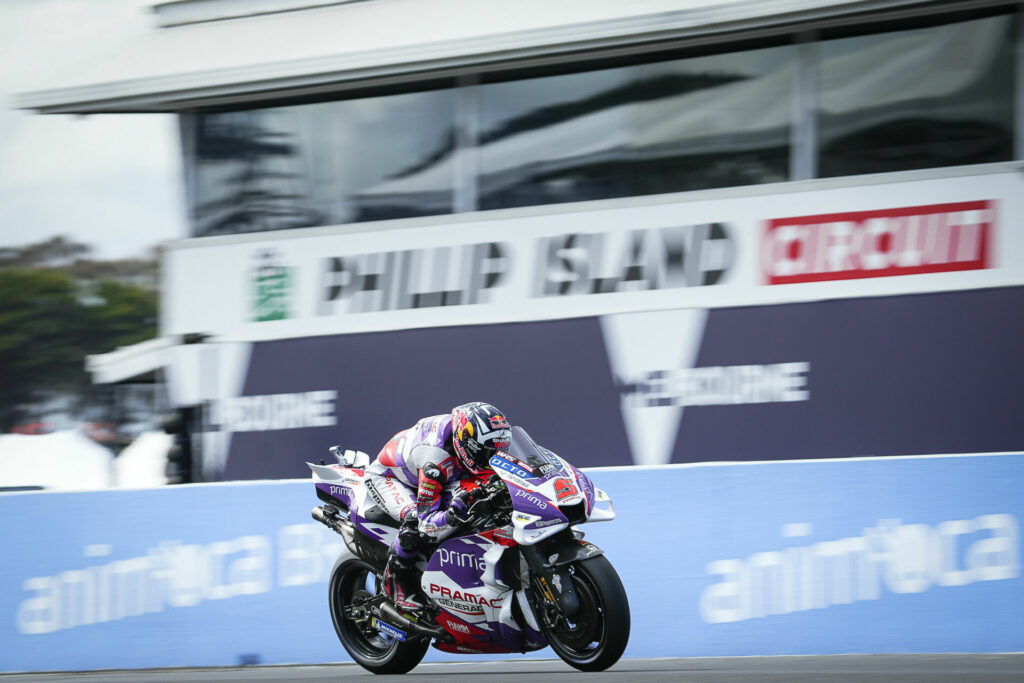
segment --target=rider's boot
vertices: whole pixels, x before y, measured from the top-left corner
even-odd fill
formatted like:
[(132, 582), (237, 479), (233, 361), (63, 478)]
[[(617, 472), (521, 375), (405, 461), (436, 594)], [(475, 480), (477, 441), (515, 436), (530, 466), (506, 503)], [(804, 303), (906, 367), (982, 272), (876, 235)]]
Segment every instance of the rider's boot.
[(399, 609), (413, 611), (424, 608), (426, 603), (420, 587), (421, 573), (412, 558), (404, 558), (395, 553), (391, 553), (383, 578), (384, 593)]
[(420, 544), (420, 537), (418, 529), (418, 519), (414, 511), (410, 511), (406, 516), (393, 544), (383, 579), (384, 592), (400, 609), (413, 610), (422, 609), (428, 604), (428, 600), (423, 594), (420, 587), (421, 573), (416, 564), (416, 557)]

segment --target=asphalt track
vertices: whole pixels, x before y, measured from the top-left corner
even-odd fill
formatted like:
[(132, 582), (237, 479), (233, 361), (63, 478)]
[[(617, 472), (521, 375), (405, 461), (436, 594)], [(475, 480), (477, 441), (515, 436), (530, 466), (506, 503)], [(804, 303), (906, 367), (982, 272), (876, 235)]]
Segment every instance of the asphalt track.
[(684, 681), (698, 683), (868, 682), (955, 682), (973, 681), (999, 683), (1024, 681), (1024, 654), (942, 654), (938, 655), (852, 655), (788, 657), (674, 658), (623, 660), (607, 671), (598, 674), (577, 672), (558, 660), (516, 660), (423, 664), (404, 676), (375, 676), (352, 664), (301, 666), (261, 666), (234, 668), (180, 669), (24, 674), (0, 674), (0, 683), (32, 683), (73, 681), (77, 683), (172, 683), (218, 683), (226, 681), (339, 681), (344, 682), (403, 680), (413, 683), (437, 680), (492, 683), (505, 682), (536, 682), (599, 681), (603, 683)]

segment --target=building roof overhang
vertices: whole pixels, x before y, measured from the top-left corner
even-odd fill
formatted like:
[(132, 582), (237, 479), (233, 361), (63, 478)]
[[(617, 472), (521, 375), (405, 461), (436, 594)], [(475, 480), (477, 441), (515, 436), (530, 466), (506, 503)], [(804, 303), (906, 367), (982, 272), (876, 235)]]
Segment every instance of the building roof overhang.
[[(302, 10), (175, 24), (154, 30), (95, 65), (57, 85), (17, 95), (15, 106), (44, 113), (176, 112), (310, 96), (351, 88), (402, 83), (563, 60), (575, 56), (600, 57), (602, 53), (648, 50), (653, 43), (692, 43), (719, 41), (726, 35), (779, 32), (824, 21), (842, 21), (885, 10), (907, 12), (934, 11), (938, 3), (916, 0), (636, 0), (628, 3), (617, 0), (518, 0), (514, 3), (485, 0), (373, 0), (322, 6), (317, 2)], [(999, 0), (966, 0), (972, 5), (999, 4)]]

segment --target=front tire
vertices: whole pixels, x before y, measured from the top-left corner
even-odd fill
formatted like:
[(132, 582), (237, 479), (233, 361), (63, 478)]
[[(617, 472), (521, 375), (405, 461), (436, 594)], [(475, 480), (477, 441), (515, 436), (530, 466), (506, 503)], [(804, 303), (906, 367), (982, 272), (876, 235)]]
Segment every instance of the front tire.
[(410, 635), (410, 639), (404, 642), (382, 635), (370, 626), (365, 619), (356, 620), (352, 618), (354, 604), (375, 594), (377, 589), (377, 572), (371, 564), (359, 559), (350, 559), (334, 567), (329, 584), (329, 605), (333, 623), (340, 641), (353, 660), (374, 674), (404, 674), (418, 665), (425, 655), (430, 643), (428, 639)]
[(618, 662), (628, 642), (630, 629), (630, 612), (625, 590), (618, 575), (609, 561), (603, 556), (597, 556), (568, 566), (580, 604), (580, 610), (573, 622), (562, 617), (553, 626), (547, 623), (547, 619), (541, 619), (541, 627), (551, 647), (562, 660), (580, 671), (603, 671)]

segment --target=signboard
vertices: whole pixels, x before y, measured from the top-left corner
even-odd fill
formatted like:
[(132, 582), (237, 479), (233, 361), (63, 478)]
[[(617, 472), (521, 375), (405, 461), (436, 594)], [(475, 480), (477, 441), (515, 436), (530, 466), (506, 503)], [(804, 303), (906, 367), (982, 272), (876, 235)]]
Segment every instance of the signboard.
[(206, 394), (178, 390), (205, 405), (207, 475), (215, 478), (250, 479), (302, 476), (305, 460), (317, 460), (334, 444), (375, 454), (392, 435), (424, 416), (441, 413), (469, 400), (491, 401), (548, 447), (583, 466), (774, 460), (948, 452), (1004, 451), (1024, 448), (1024, 421), (1019, 419), (1019, 394), (1024, 378), (1019, 349), (1024, 348), (1024, 287), (799, 303), (763, 307), (664, 310), (513, 324), (434, 328), (236, 344), (195, 345), (215, 357), (194, 377), (217, 385)]
[[(916, 652), (1007, 652), (1024, 650), (1018, 612), (1024, 593), (1020, 570), (1020, 529), (1024, 508), (1018, 485), (1024, 478), (1024, 454), (1007, 454), (591, 470), (590, 477), (613, 498), (618, 516), (613, 522), (583, 526), (588, 539), (604, 549), (623, 581), (631, 604), (632, 630), (625, 657)], [(0, 495), (0, 542), (11, 551), (0, 566), (0, 672), (332, 662), (348, 660), (331, 626), (325, 585), (342, 539), (307, 517), (315, 498), (310, 482), (290, 482), (172, 487), (156, 490)], [(481, 661), (429, 650), (427, 660)], [(534, 655), (551, 659), (550, 649)]]
[(206, 334), (223, 341), (253, 341), (388, 330), (583, 317), (668, 308), (713, 308), (1024, 284), (1024, 180), (1018, 172), (838, 187), (836, 181), (817, 181), (799, 192), (790, 185), (591, 203), (573, 207), (530, 209), (182, 241), (166, 251), (162, 330), (163, 335)]

